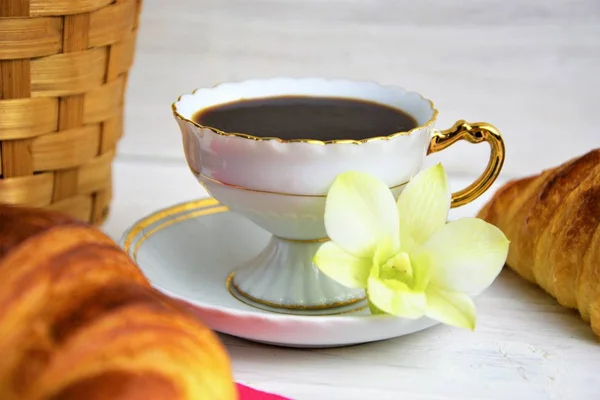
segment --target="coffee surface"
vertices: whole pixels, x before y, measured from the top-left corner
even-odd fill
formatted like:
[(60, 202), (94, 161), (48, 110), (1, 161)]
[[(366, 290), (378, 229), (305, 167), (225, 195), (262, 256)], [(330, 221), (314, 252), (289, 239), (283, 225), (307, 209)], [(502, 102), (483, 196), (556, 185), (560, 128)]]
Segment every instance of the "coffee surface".
[(287, 96), (244, 100), (225, 104), (201, 110), (192, 117), (196, 123), (230, 133), (241, 133), (261, 137), (277, 137), (285, 140), (302, 139), (315, 139), (323, 141), (348, 139), (359, 140), (381, 136), (386, 136), (399, 132), (406, 132), (418, 126), (414, 118), (401, 110), (380, 104), (361, 100), (329, 97)]

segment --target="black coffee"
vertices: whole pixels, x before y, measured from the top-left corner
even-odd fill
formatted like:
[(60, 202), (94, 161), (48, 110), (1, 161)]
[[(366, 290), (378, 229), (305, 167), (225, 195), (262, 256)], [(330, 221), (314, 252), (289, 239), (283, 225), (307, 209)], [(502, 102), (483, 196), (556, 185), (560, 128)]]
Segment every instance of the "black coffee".
[(193, 116), (193, 120), (201, 125), (215, 128), (228, 133), (242, 133), (260, 137), (276, 137), (287, 140), (294, 139), (316, 139), (324, 141), (347, 139), (358, 140), (380, 136), (386, 136), (399, 132), (406, 132), (418, 126), (414, 118), (401, 110), (372, 102), (353, 99), (325, 97), (283, 96), (257, 99), (251, 99), (220, 105), (199, 111)]

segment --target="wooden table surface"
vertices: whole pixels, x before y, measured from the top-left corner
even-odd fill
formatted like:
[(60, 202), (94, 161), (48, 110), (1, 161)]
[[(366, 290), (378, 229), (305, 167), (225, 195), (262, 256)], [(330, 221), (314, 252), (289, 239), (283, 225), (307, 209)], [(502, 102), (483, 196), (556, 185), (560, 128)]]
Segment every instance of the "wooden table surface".
[[(179, 94), (224, 81), (273, 76), (314, 76), (372, 80), (417, 90), (434, 100), (440, 111), (439, 128), (447, 127), (459, 118), (493, 123), (502, 131), (507, 147), (507, 160), (500, 182), (550, 167), (600, 145), (596, 108), (600, 98), (600, 2), (596, 0), (471, 0), (448, 2), (441, 0), (403, 1), (367, 0), (145, 0), (135, 64), (130, 76), (126, 110), (126, 129), (114, 166), (114, 197), (111, 214), (103, 228), (116, 240), (131, 223), (156, 209), (206, 195), (185, 166), (178, 129), (169, 107)], [(338, 349), (300, 350), (270, 347), (222, 335), (231, 356), (237, 381), (296, 399), (600, 399), (600, 347), (586, 324), (542, 292), (506, 269), (491, 288), (476, 300), (479, 318), (475, 333), (439, 326), (398, 339)], [(451, 174), (453, 189), (465, 184), (481, 171), (488, 155), (487, 147), (461, 144), (429, 161), (442, 161)], [(491, 192), (458, 213), (471, 214), (487, 199)]]

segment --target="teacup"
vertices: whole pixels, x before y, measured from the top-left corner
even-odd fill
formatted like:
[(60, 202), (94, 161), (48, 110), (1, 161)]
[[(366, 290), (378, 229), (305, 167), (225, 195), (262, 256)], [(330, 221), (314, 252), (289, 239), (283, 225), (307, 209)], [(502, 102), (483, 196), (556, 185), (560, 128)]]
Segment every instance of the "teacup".
[[(452, 206), (457, 207), (471, 202), (487, 190), (499, 174), (504, 162), (504, 143), (497, 129), (486, 123), (468, 123), (460, 120), (450, 129), (442, 131), (434, 129), (438, 112), (431, 101), (418, 94), (399, 87), (383, 86), (375, 83), (333, 79), (303, 78), (273, 78), (221, 84), (211, 88), (203, 88), (182, 96), (173, 104), (172, 109), (181, 130), (186, 160), (192, 172), (211, 195), (232, 210), (246, 217), (273, 235), (265, 250), (241, 266), (228, 282), (237, 298), (249, 304), (274, 311), (296, 313), (338, 313), (364, 306), (364, 291), (344, 287), (321, 273), (311, 260), (321, 243), (328, 240), (324, 220), (326, 193), (337, 175), (348, 170), (367, 172), (382, 179), (397, 197), (412, 177), (421, 170), (427, 155), (444, 149), (460, 140), (476, 143), (488, 142), (491, 148), (490, 161), (483, 173), (472, 185), (452, 195)], [(362, 140), (341, 140), (323, 141), (307, 139), (285, 140), (275, 137), (259, 137), (239, 132), (224, 132), (214, 127), (201, 125), (193, 120), (193, 115), (204, 109), (245, 99), (265, 98), (283, 95), (319, 96), (367, 100), (403, 110), (414, 118), (419, 126), (406, 132), (396, 132), (386, 137), (374, 137)]]

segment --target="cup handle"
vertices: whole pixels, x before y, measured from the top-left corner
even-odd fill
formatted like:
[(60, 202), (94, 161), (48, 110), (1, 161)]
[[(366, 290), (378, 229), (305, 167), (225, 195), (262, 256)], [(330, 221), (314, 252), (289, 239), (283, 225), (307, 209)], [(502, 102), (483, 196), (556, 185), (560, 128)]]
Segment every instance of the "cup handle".
[(500, 133), (494, 126), (486, 123), (469, 123), (463, 120), (458, 120), (451, 129), (440, 131), (436, 131), (432, 138), (427, 151), (427, 155), (443, 150), (460, 140), (465, 140), (473, 144), (484, 142), (488, 142), (491, 148), (489, 162), (483, 174), (473, 183), (467, 187), (457, 192), (452, 194), (451, 207), (454, 208), (470, 203), (486, 191), (494, 182), (498, 176), (502, 168), (505, 158), (505, 147), (504, 142)]

